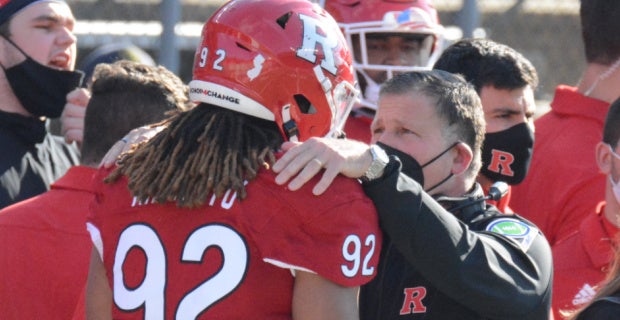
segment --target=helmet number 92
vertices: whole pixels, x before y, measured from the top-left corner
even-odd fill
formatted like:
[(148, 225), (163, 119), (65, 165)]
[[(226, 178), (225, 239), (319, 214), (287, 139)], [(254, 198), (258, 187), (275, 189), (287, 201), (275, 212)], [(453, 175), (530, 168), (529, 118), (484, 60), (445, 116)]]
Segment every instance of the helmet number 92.
[[(226, 53), (223, 49), (219, 49), (214, 53), (217, 55), (217, 60), (216, 58), (213, 64), (212, 68), (215, 70), (222, 71), (223, 67), (221, 66), (221, 62), (225, 59), (226, 55)], [(207, 47), (203, 47), (200, 52), (200, 56), (199, 67), (205, 67), (207, 63), (208, 53), (209, 51)]]

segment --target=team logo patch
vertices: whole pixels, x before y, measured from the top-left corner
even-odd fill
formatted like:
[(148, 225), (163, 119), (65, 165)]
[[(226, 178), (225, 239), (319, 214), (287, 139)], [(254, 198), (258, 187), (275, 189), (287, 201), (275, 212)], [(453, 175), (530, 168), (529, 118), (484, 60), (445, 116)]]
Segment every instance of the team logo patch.
[(503, 151), (494, 149), (492, 149), (492, 158), (491, 162), (487, 168), (491, 171), (510, 177), (514, 176), (514, 172), (511, 167), (511, 166), (515, 159), (514, 155), (508, 152)]
[(527, 251), (531, 245), (534, 239), (538, 235), (537, 229), (519, 220), (511, 218), (502, 218), (493, 221), (487, 226), (486, 231), (497, 233), (517, 242), (523, 251)]

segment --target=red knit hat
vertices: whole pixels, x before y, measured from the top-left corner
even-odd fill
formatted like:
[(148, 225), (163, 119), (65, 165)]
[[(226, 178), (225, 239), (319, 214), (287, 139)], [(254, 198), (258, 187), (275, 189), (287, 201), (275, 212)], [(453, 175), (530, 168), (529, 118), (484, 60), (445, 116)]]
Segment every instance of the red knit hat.
[(65, 3), (65, 0), (0, 0), (0, 25), (4, 24), (7, 21), (16, 13), (22, 9), (34, 3), (41, 2), (61, 2)]

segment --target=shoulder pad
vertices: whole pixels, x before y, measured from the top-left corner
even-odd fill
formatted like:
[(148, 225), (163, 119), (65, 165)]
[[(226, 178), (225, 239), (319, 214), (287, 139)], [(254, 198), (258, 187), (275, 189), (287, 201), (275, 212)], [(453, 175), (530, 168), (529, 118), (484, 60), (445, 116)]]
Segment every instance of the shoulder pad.
[(488, 224), (485, 230), (504, 236), (514, 241), (521, 247), (524, 252), (528, 250), (531, 245), (538, 234), (538, 230), (536, 227), (518, 219), (507, 217), (496, 219)]

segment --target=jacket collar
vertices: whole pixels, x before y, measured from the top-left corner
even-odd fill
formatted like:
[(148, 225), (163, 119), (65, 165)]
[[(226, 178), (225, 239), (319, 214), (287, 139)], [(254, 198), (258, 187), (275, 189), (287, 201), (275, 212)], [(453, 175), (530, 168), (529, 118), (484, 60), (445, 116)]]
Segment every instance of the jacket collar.
[(43, 142), (47, 132), (45, 126), (45, 122), (37, 118), (23, 116), (15, 113), (11, 113), (0, 111), (0, 127), (5, 131), (13, 134), (25, 144), (32, 145)]
[(610, 104), (604, 101), (588, 97), (578, 92), (576, 88), (564, 85), (559, 85), (556, 89), (554, 98), (551, 104), (551, 111), (560, 115), (586, 117), (601, 123), (602, 126), (610, 105)]

